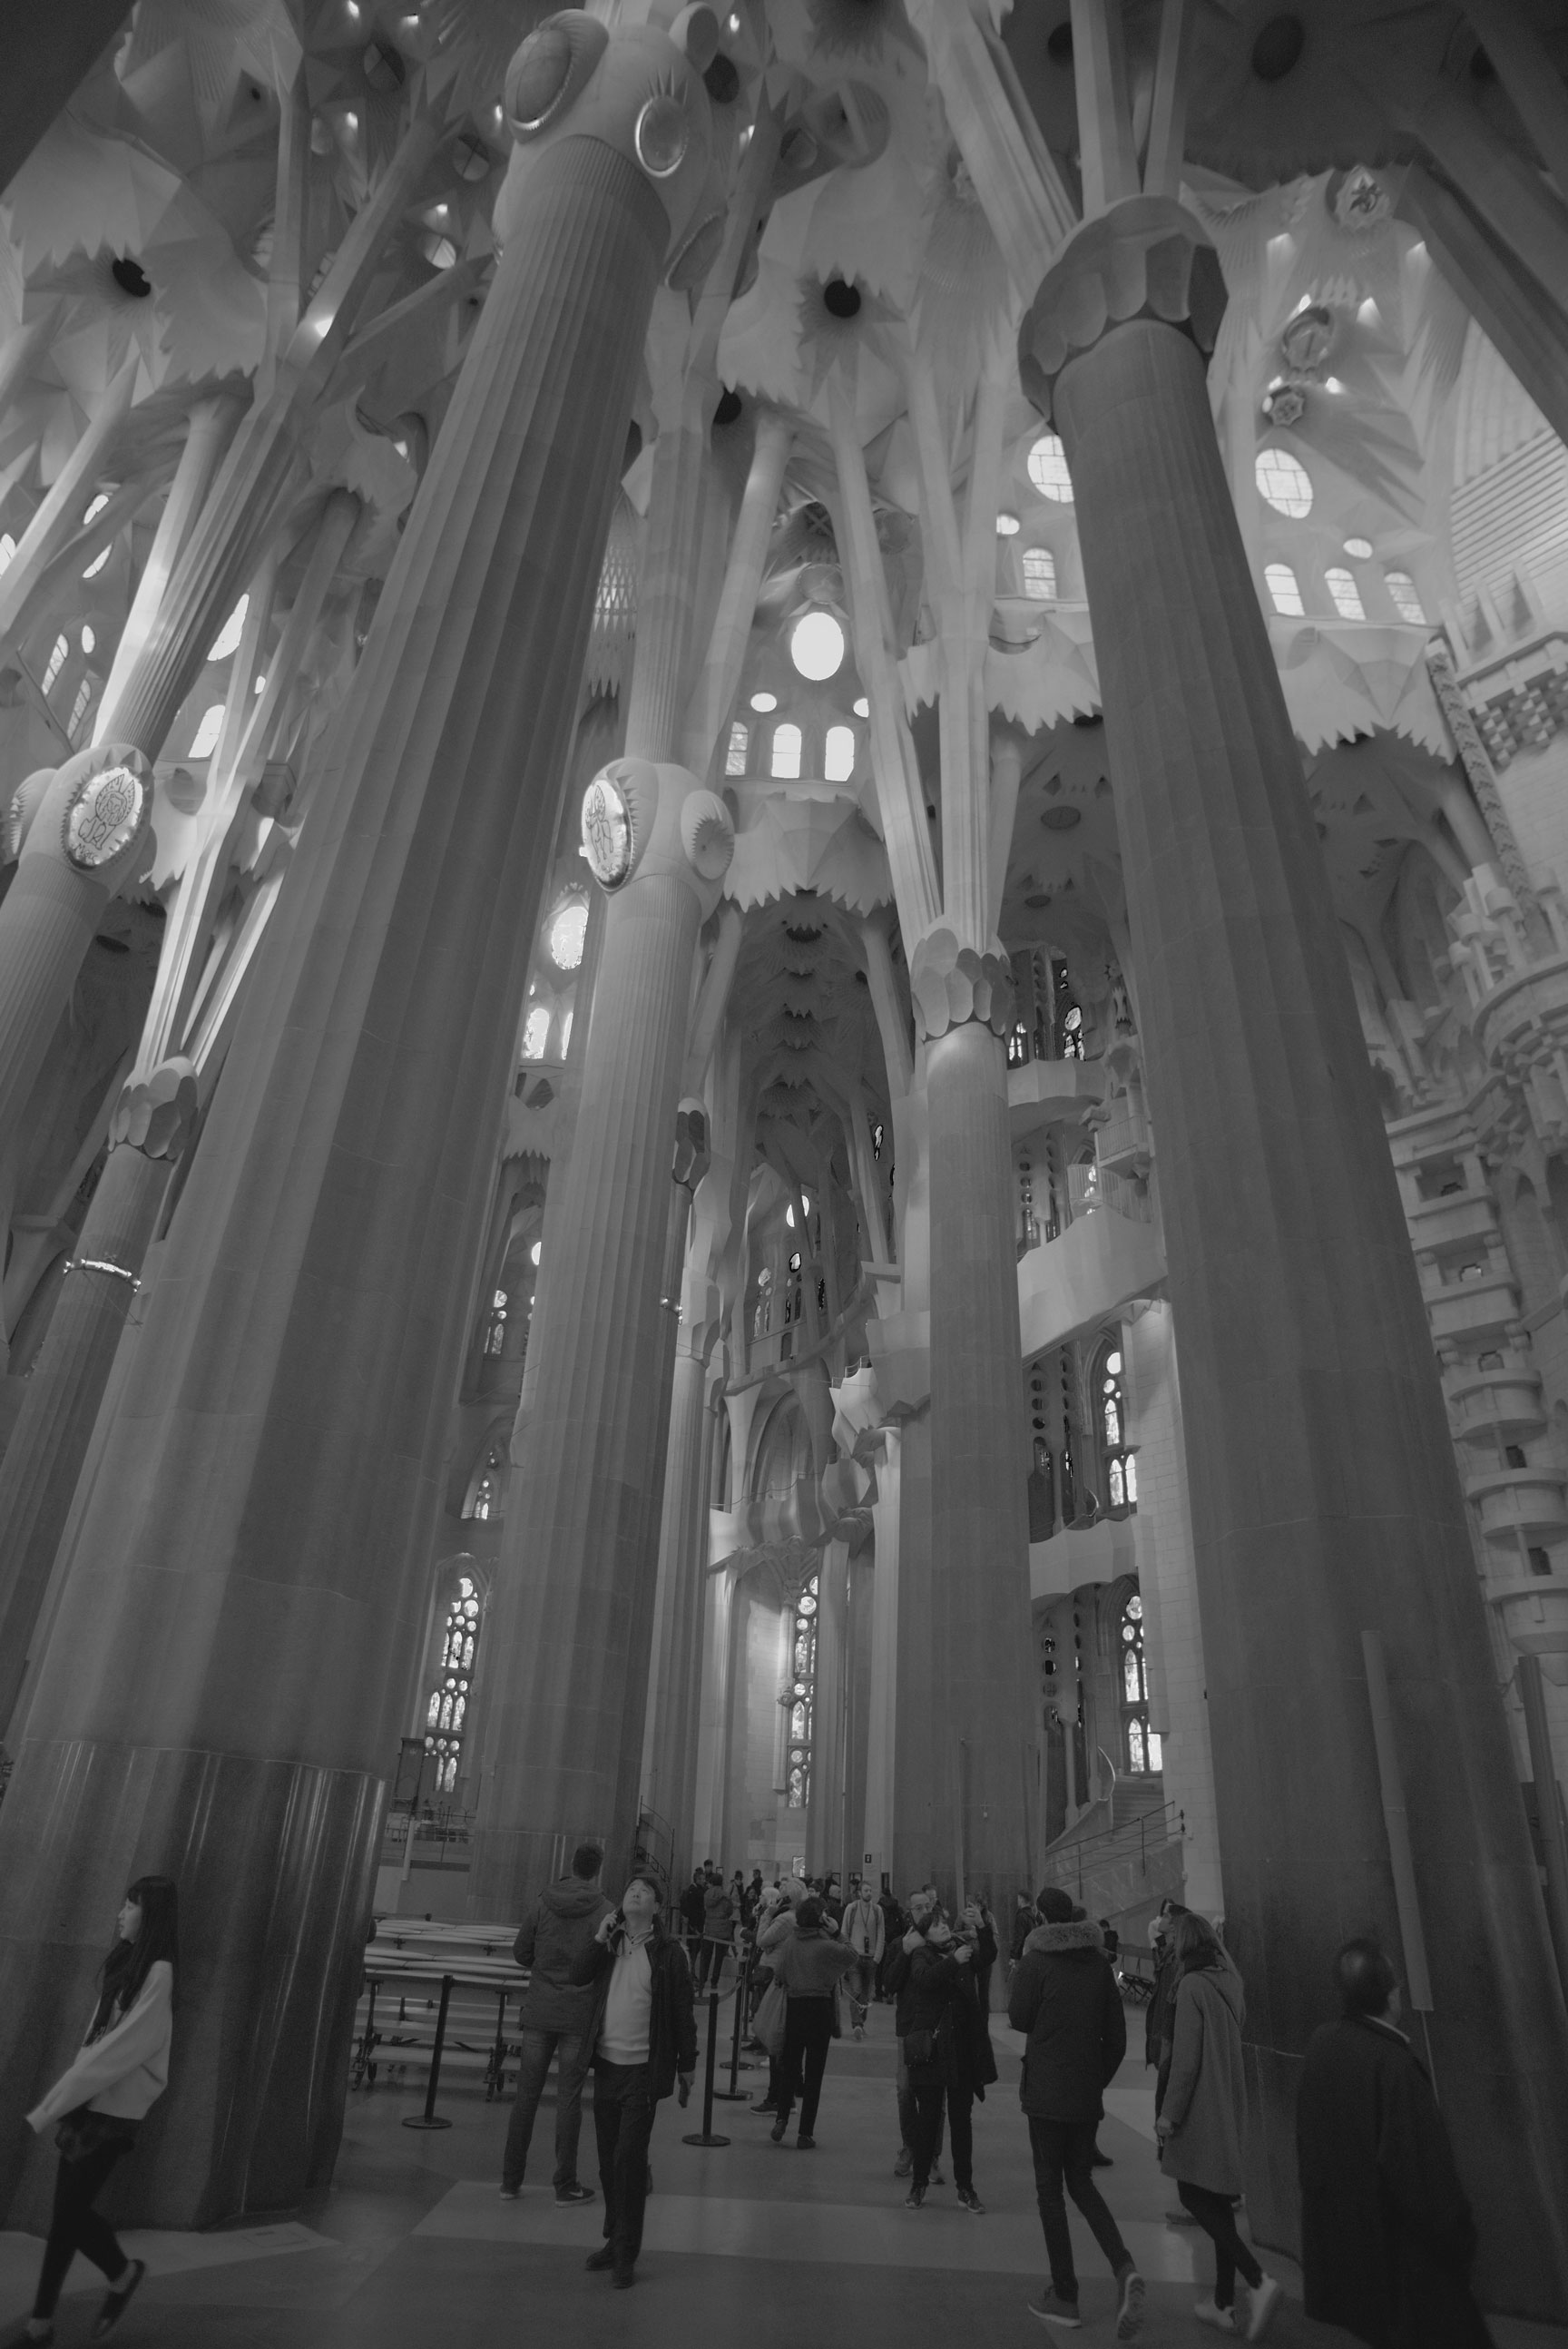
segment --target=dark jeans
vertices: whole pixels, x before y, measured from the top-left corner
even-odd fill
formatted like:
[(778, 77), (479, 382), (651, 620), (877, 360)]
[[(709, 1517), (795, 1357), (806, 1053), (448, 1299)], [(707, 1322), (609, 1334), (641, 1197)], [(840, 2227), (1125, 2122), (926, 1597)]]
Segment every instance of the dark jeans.
[(710, 1981), (717, 1984), (721, 1977), (725, 1959), (728, 1951), (729, 1943), (706, 1939), (700, 1944), (696, 1966), (696, 1987), (700, 1990), (707, 1986)]
[(847, 1979), (847, 1985), (851, 2012), (851, 2025), (864, 2027), (873, 1989), (874, 1967), (870, 1957), (860, 1957)]
[(931, 2170), (940, 2149), (944, 2106), (951, 2142), (954, 2183), (960, 2190), (972, 2190), (972, 2095), (952, 2088), (918, 2086), (911, 2089), (914, 2108), (914, 2134), (911, 2143), (914, 2157), (913, 2183), (922, 2189), (928, 2183)]
[(1185, 2181), (1177, 2181), (1178, 2198), (1214, 2243), (1216, 2270), (1214, 2302), (1222, 2309), (1233, 2306), (1237, 2271), (1253, 2290), (1262, 2282), (1263, 2271), (1238, 2233), (1233, 2204), (1229, 2198)]
[(618, 2065), (600, 2056), (594, 2060), (593, 2115), (601, 2182), (605, 2206), (603, 2232), (613, 2249), (617, 2267), (633, 2263), (640, 2252), (647, 2188), (649, 2142), (656, 2109), (648, 2064)]
[(91, 2208), (118, 2160), (129, 2148), (129, 2141), (107, 2143), (77, 2162), (61, 2158), (57, 2170), (51, 2222), (43, 2257), (33, 2313), (38, 2320), (52, 2317), (71, 2260), (78, 2251), (102, 2271), (111, 2285), (119, 2280), (129, 2264), (110, 2226)]
[(508, 2190), (521, 2186), (535, 2117), (552, 2056), (558, 2057), (554, 2186), (558, 2189), (576, 2182), (582, 2095), (584, 2077), (583, 2035), (524, 2028), (521, 2033), (518, 2085), (503, 2154), (502, 2184)]
[[(901, 2037), (896, 2043), (898, 2054), (896, 2078), (896, 2094), (902, 2146), (914, 2152), (917, 2128), (916, 2093), (911, 2083), (905, 2060), (903, 2041)], [(930, 2159), (934, 2164), (940, 2157), (943, 2142), (943, 2116), (939, 2108), (935, 2136)]]
[(812, 2136), (832, 2032), (832, 1997), (790, 1995), (788, 2002), (779, 2112), (786, 2124), (797, 2096), (800, 2100), (799, 2134)]
[(1064, 2197), (1064, 2186), (1084, 2218), (1115, 2275), (1131, 2261), (1109, 2209), (1094, 2184), (1090, 2167), (1097, 2128), (1096, 2122), (1064, 2123), (1030, 2116), (1028, 2123), (1038, 2206), (1056, 2292), (1064, 2300), (1076, 2304), (1078, 2293)]

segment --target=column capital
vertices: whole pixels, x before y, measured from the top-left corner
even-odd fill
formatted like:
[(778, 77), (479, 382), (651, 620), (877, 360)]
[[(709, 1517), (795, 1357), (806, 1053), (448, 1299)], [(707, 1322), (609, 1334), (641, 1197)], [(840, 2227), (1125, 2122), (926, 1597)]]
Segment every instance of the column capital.
[(164, 1061), (144, 1076), (133, 1077), (122, 1087), (111, 1116), (108, 1138), (111, 1148), (127, 1144), (151, 1159), (178, 1160), (193, 1133), (198, 1111), (198, 1083), (193, 1063), (181, 1056)]
[(920, 1034), (927, 1040), (976, 1019), (999, 1038), (1007, 1035), (1014, 1017), (1014, 990), (1009, 965), (1003, 954), (988, 951), (983, 954), (963, 944), (953, 928), (939, 924), (921, 936), (909, 961), (911, 988)]
[(1024, 316), (1019, 336), (1019, 375), (1024, 394), (1049, 419), (1056, 381), (1071, 358), (1090, 348), (1112, 327), (1139, 318), (1157, 319), (1188, 335), (1206, 357), (1212, 349), (1227, 298), (1218, 254), (1200, 220), (1181, 204), (1170, 197), (1136, 195), (1083, 223), (1065, 243)]

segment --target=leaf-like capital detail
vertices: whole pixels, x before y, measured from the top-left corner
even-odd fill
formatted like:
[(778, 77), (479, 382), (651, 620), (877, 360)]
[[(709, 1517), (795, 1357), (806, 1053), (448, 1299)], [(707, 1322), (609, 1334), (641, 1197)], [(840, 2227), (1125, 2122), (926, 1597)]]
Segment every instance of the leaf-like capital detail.
[(194, 1065), (187, 1059), (177, 1056), (160, 1063), (148, 1078), (129, 1081), (121, 1090), (111, 1118), (109, 1135), (110, 1146), (126, 1143), (150, 1158), (174, 1160), (180, 1156), (193, 1132), (198, 1108), (198, 1090)]
[(1005, 957), (963, 946), (953, 929), (938, 925), (919, 941), (911, 962), (912, 995), (923, 1038), (933, 1039), (972, 1020), (978, 1020), (1000, 1038), (1008, 1034), (1014, 1017), (1015, 999), (1011, 972)]
[(1090, 348), (1113, 326), (1141, 317), (1161, 320), (1188, 334), (1205, 356), (1212, 350), (1227, 297), (1218, 254), (1202, 222), (1181, 204), (1168, 197), (1136, 196), (1125, 200), (1081, 225), (1065, 244), (1023, 318), (1019, 338), (1020, 382), (1030, 402), (1049, 419), (1056, 380), (1071, 357)]

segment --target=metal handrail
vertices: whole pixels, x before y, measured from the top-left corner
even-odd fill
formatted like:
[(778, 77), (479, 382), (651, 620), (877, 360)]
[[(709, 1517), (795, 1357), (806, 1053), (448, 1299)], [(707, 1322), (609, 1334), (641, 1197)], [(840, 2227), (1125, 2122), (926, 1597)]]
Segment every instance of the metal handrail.
[(1140, 1815), (1137, 1820), (1102, 1830), (1045, 1857), (1044, 1881), (1062, 1884), (1076, 1874), (1078, 1890), (1081, 1893), (1086, 1853), (1090, 1868), (1123, 1857), (1130, 1857), (1136, 1849), (1140, 1865), (1146, 1865), (1149, 1854), (1184, 1838), (1184, 1811), (1173, 1802)]

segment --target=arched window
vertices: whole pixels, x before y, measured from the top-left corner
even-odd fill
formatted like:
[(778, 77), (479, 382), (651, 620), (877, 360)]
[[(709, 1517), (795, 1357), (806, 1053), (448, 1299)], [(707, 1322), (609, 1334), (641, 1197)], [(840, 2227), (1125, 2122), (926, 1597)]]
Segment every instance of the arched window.
[(789, 1714), (786, 1777), (788, 1808), (804, 1810), (810, 1802), (820, 1581), (814, 1574), (800, 1590), (794, 1609), (789, 1681), (784, 1700)]
[(1287, 616), (1304, 616), (1305, 608), (1295, 574), (1290, 566), (1282, 563), (1271, 563), (1265, 566), (1264, 577), (1275, 612)]
[(469, 1690), (480, 1627), (480, 1604), (474, 1581), (464, 1575), (447, 1610), (438, 1680), (428, 1699), (425, 1748), (435, 1759), (436, 1792), (449, 1795), (455, 1791)]
[(1022, 558), (1022, 573), (1026, 596), (1033, 600), (1052, 601), (1057, 594), (1055, 559), (1049, 549), (1035, 546), (1025, 550)]
[(83, 678), (78, 687), (67, 725), (67, 731), (74, 742), (92, 700), (93, 687), (90, 678)]
[(509, 1307), (508, 1291), (504, 1288), (498, 1288), (492, 1292), (491, 1309), (488, 1319), (483, 1350), (487, 1356), (500, 1356), (503, 1351), (506, 1335)]
[(1365, 620), (1366, 615), (1358, 586), (1352, 573), (1344, 567), (1333, 567), (1325, 572), (1326, 582), (1338, 616), (1352, 620)]
[(758, 1339), (768, 1334), (771, 1325), (771, 1296), (772, 1276), (770, 1268), (763, 1267), (758, 1274), (758, 1292), (753, 1324), (753, 1337)]
[(774, 729), (771, 746), (770, 771), (773, 778), (782, 780), (798, 780), (801, 774), (802, 736), (800, 728), (791, 723), (783, 723)]
[(1386, 583), (1398, 616), (1402, 621), (1425, 625), (1426, 616), (1418, 592), (1411, 576), (1403, 571), (1390, 570), (1385, 574)]
[(1127, 1444), (1127, 1415), (1123, 1380), (1123, 1358), (1119, 1339), (1109, 1340), (1101, 1347), (1096, 1360), (1092, 1402), (1108, 1509), (1135, 1508), (1137, 1500), (1136, 1460)]
[(544, 1059), (548, 1046), (551, 1014), (547, 1006), (536, 1005), (530, 1010), (525, 1024), (521, 1056), (526, 1061), (541, 1061)]
[(1142, 1602), (1136, 1592), (1129, 1599), (1121, 1619), (1119, 1637), (1124, 1755), (1129, 1771), (1138, 1775), (1159, 1772), (1162, 1767), (1162, 1740), (1150, 1726)]
[(852, 777), (856, 757), (856, 739), (852, 729), (843, 725), (834, 725), (827, 730), (824, 749), (824, 779), (830, 781), (845, 781)]
[(16, 543), (10, 532), (0, 533), (0, 572), (4, 572), (15, 558), (16, 551)]
[(744, 722), (737, 721), (731, 725), (727, 751), (725, 771), (727, 776), (744, 776), (747, 771), (748, 742), (748, 730)]
[(62, 633), (56, 639), (41, 678), (41, 690), (46, 695), (55, 684), (68, 655), (69, 648), (67, 637)]
[(489, 1449), (480, 1472), (473, 1481), (462, 1515), (466, 1520), (488, 1521), (499, 1509), (500, 1495), (500, 1474), (505, 1464), (500, 1444), (492, 1444)]
[(1073, 988), (1066, 958), (1053, 956), (1051, 959), (1053, 1058), (1081, 1061), (1085, 1058), (1083, 1013)]

